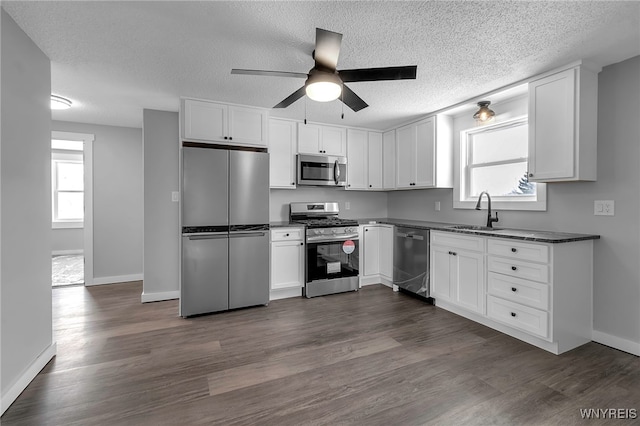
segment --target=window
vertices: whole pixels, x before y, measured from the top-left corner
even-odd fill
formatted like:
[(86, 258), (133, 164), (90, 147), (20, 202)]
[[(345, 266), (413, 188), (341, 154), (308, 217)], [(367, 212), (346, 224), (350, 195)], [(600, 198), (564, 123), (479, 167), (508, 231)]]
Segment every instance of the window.
[(474, 208), (481, 192), (486, 191), (491, 195), (494, 208), (506, 210), (546, 210), (546, 188), (544, 184), (537, 184), (528, 181), (528, 125), (527, 116), (508, 121), (461, 131), (460, 142), (460, 152), (459, 177), (454, 194), (454, 208)]
[(84, 218), (84, 182), (83, 145), (82, 141), (67, 141), (52, 139), (52, 221), (55, 227), (82, 227)]

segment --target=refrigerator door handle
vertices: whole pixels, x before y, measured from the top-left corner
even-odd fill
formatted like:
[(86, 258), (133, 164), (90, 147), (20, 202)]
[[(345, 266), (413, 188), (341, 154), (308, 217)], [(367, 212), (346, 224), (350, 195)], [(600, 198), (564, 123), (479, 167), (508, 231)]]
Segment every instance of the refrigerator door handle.
[(218, 239), (225, 238), (229, 237), (227, 233), (206, 233), (208, 234), (202, 233), (204, 234), (187, 235), (183, 235), (184, 237), (188, 237), (189, 240), (199, 240)]

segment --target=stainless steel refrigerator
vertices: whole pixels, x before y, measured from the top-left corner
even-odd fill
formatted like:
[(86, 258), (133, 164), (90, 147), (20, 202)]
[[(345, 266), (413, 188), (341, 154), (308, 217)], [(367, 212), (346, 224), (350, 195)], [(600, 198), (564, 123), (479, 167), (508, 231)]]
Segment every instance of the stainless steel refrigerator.
[(180, 307), (180, 315), (184, 317), (244, 307), (267, 304), (269, 300), (269, 158), (266, 152), (188, 147), (183, 147), (182, 200), (182, 243)]

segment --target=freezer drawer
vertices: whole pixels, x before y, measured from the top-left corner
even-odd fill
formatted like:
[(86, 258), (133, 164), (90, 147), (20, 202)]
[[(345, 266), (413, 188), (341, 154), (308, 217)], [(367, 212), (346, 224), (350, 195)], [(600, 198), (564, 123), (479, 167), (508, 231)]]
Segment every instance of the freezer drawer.
[(258, 232), (244, 232), (230, 233), (229, 238), (229, 309), (268, 304), (269, 300), (269, 285), (270, 269), (269, 254), (270, 250), (269, 243), (269, 231), (260, 231)]
[(183, 236), (182, 247), (182, 278), (180, 304), (180, 315), (184, 317), (229, 309), (229, 301), (228, 280), (229, 276), (228, 267), (229, 258), (228, 254), (229, 240), (227, 233), (212, 233)]

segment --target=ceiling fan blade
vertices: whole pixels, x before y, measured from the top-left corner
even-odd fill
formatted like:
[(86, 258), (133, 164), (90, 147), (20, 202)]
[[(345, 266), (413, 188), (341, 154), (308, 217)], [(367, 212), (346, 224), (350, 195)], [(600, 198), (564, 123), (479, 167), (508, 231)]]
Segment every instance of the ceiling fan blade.
[(253, 75), (264, 76), (287, 77), (303, 78), (307, 78), (309, 74), (293, 72), (275, 71), (258, 70), (238, 69), (232, 69), (231, 74)]
[(274, 108), (285, 108), (304, 96), (305, 96), (306, 92), (305, 91), (305, 86), (303, 86), (295, 92), (293, 93), (278, 104), (273, 107)]
[(344, 102), (343, 103), (353, 110), (355, 113), (369, 106), (365, 101), (364, 101), (349, 88), (343, 84), (342, 91), (342, 95), (340, 99)]
[(326, 30), (320, 28), (316, 28), (316, 44), (313, 56), (317, 65), (331, 71), (335, 71), (337, 64), (341, 46), (342, 34)]
[(362, 69), (340, 70), (338, 73), (343, 82), (379, 81), (386, 80), (416, 79), (417, 66), (401, 66), (397, 67), (368, 68)]

